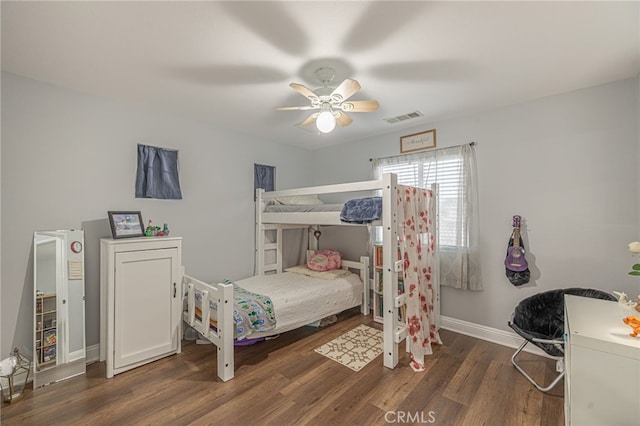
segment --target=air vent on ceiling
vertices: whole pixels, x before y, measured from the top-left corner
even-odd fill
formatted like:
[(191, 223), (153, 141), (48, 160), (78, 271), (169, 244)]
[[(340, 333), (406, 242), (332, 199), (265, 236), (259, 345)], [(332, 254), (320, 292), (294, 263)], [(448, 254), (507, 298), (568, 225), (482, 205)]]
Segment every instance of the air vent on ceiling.
[(416, 111), (410, 113), (392, 117), (382, 119), (387, 122), (389, 124), (394, 124), (402, 122), (408, 120), (417, 118), (423, 116), (421, 112), (416, 110)]

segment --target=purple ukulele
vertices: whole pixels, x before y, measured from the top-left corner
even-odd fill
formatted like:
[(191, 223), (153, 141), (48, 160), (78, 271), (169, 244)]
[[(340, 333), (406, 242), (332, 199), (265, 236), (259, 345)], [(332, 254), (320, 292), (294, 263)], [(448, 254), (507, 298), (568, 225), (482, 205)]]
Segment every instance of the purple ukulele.
[(524, 271), (528, 268), (528, 264), (524, 256), (525, 254), (524, 248), (520, 244), (521, 240), (520, 235), (520, 225), (521, 217), (517, 215), (513, 215), (513, 245), (509, 246), (507, 250), (507, 255), (505, 261), (506, 268), (515, 272), (520, 272)]

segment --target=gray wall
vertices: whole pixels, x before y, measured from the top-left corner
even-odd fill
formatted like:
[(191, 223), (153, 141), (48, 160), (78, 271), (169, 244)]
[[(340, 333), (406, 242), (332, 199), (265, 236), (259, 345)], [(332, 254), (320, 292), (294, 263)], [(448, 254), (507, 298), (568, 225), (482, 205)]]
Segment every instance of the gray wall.
[[(34, 230), (73, 229), (83, 228), (85, 232), (87, 346), (99, 343), (99, 238), (111, 236), (106, 214), (108, 210), (140, 210), (145, 221), (152, 219), (154, 223), (168, 222), (172, 235), (184, 237), (184, 265), (188, 273), (207, 281), (241, 278), (253, 274), (254, 232), (253, 167), (254, 162), (276, 166), (277, 184), (280, 188), (311, 185), (312, 177), (308, 170), (313, 152), (222, 132), (204, 124), (82, 94), (2, 72), (1, 223), (2, 227), (1, 260), (0, 322), (2, 327), (0, 353), (7, 354), (14, 345), (31, 354), (33, 319), (33, 272), (32, 243)], [(180, 176), (184, 199), (180, 201), (135, 199), (134, 192), (137, 143), (179, 149)]]
[[(513, 308), (521, 299), (543, 290), (574, 286), (621, 290), (634, 297), (640, 294), (640, 279), (626, 275), (634, 261), (627, 250), (628, 242), (640, 239), (639, 182), (638, 79), (634, 78), (486, 112), (468, 117), (423, 124), (417, 127), (374, 137), (357, 143), (323, 149), (314, 153), (314, 185), (370, 179), (370, 158), (398, 155), (400, 135), (436, 128), (438, 148), (476, 141), (479, 179), (480, 229), (484, 291), (472, 292), (443, 288), (442, 293), (442, 315), (508, 331), (506, 323)], [(514, 213), (524, 218), (523, 236), (533, 279), (527, 286), (516, 288), (507, 281), (503, 262)], [(330, 233), (325, 233), (323, 247), (331, 246)], [(341, 248), (351, 253), (359, 248), (351, 246)]]
[[(208, 125), (81, 94), (2, 72), (1, 222), (2, 227), (0, 308), (1, 340), (0, 353), (7, 353), (16, 345), (30, 353), (33, 316), (32, 234), (34, 230), (83, 228), (85, 232), (87, 345), (99, 342), (99, 237), (110, 236), (106, 210), (141, 210), (145, 221), (167, 222), (173, 235), (184, 236), (184, 264), (188, 273), (207, 281), (239, 278), (252, 274), (254, 241), (252, 184), (254, 162), (277, 166), (278, 188), (370, 179), (370, 158), (399, 154), (399, 136), (436, 127), (439, 147), (477, 141), (480, 199), (482, 261), (485, 291), (475, 293), (443, 288), (442, 315), (504, 330), (512, 308), (521, 298), (550, 288), (580, 286), (622, 290), (633, 296), (640, 293), (640, 280), (626, 275), (632, 262), (625, 245), (640, 238), (639, 139), (639, 79), (626, 80), (462, 118), (426, 124), (357, 142), (312, 152), (222, 132)], [(137, 142), (180, 149), (180, 175), (184, 197), (182, 201), (142, 200), (133, 197)], [(503, 262), (513, 214), (521, 214), (525, 220), (524, 237), (533, 278), (529, 286), (515, 288), (505, 279)], [(351, 257), (360, 253), (367, 236), (350, 227), (349, 240), (355, 243), (343, 248)], [(323, 233), (322, 246), (331, 245), (331, 232)]]

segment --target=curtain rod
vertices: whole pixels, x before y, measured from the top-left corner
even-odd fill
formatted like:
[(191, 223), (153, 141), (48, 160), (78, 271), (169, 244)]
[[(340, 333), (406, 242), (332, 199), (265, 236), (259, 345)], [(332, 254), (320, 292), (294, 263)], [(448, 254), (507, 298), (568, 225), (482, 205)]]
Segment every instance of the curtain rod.
[[(449, 147), (445, 147), (437, 148), (433, 150), (429, 150), (431, 151), (434, 151), (444, 149), (452, 148), (460, 146), (464, 146), (466, 144), (460, 144), (462, 145), (458, 145)], [(380, 157), (376, 159), (383, 159), (392, 158), (397, 156), (399, 155), (391, 155), (393, 156)], [(471, 146), (475, 146), (478, 144), (474, 141), (471, 142), (467, 144)], [(374, 160), (375, 159), (371, 158), (369, 160), (370, 162)], [(406, 155), (413, 155), (411, 154), (403, 154)]]

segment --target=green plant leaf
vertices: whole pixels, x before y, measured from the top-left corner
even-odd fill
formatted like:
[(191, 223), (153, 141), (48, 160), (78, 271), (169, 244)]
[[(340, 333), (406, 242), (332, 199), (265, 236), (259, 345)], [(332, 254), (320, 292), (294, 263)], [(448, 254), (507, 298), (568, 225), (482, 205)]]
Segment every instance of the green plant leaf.
[(640, 276), (640, 271), (633, 271), (628, 273), (629, 275)]
[(632, 269), (636, 271), (640, 271), (640, 264), (634, 264), (632, 267)]

